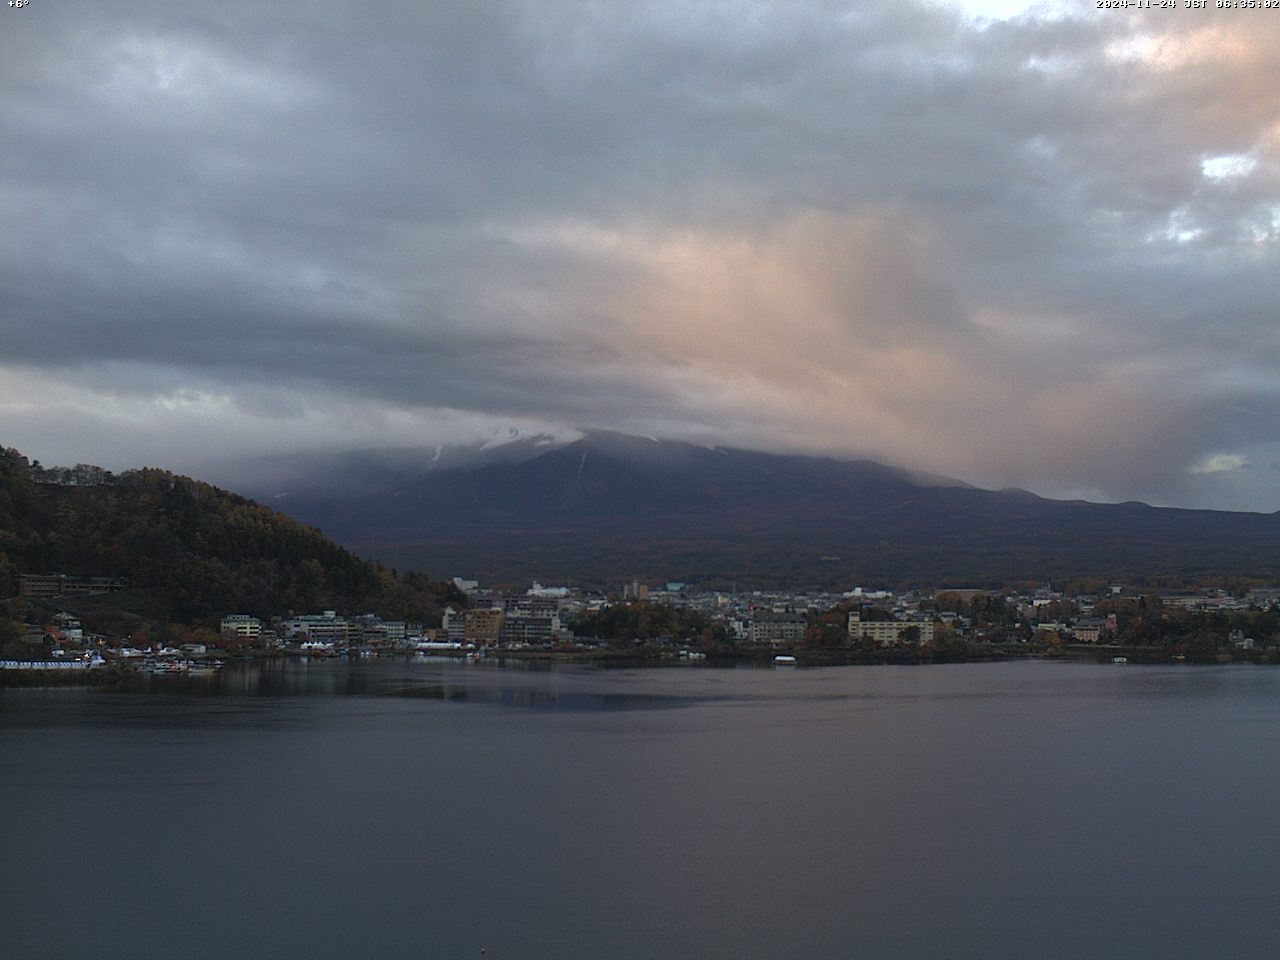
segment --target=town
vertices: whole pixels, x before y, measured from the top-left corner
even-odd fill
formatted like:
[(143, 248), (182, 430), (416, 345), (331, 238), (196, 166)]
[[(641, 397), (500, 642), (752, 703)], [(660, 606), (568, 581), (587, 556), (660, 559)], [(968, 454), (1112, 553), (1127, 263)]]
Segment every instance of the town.
[(1008, 656), (1073, 656), (1114, 661), (1280, 661), (1280, 588), (1206, 589), (1184, 592), (1147, 592), (1123, 584), (1084, 581), (1064, 588), (910, 590), (903, 592), (857, 588), (844, 592), (706, 591), (678, 581), (652, 585), (635, 579), (607, 593), (534, 583), (522, 592), (487, 589), (474, 579), (453, 578), (454, 597), (436, 624), (382, 618), (377, 613), (287, 612), (264, 619), (232, 610), (213, 626), (188, 628), (179, 635), (107, 634), (86, 628), (76, 611), (78, 600), (125, 589), (123, 580), (23, 573), (19, 591), (31, 611), (53, 611), (23, 625), (23, 636), (9, 643), (1, 670), (76, 671), (118, 665), (157, 674), (194, 674), (215, 671), (228, 656), (420, 656), (664, 660), (736, 659), (806, 663), (887, 662), (981, 659)]

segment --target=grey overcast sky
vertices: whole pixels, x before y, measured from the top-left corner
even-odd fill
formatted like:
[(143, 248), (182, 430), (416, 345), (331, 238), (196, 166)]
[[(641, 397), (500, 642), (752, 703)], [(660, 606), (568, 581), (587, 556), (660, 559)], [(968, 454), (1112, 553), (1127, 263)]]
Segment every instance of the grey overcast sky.
[(1280, 500), (1280, 9), (1098, 10), (1095, 2), (755, 0), (648, 2), (641, 0), (133, 1), (33, 0), (0, 13), (0, 440), (46, 462), (181, 468), (256, 452), (425, 444), (590, 427), (772, 450), (859, 456), (1041, 494), (1273, 511)]

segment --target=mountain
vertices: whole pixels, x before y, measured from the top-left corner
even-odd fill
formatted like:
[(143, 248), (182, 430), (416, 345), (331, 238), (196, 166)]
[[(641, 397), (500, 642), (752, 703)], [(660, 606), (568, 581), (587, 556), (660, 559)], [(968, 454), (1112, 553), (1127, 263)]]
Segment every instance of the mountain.
[(358, 483), (340, 469), (277, 480), (274, 488), (253, 490), (304, 522), (319, 526), (353, 550), (398, 565), (510, 584), (534, 578), (605, 584), (635, 577), (723, 584), (839, 586), (905, 582), (959, 585), (1011, 579), (1082, 577), (1280, 576), (1280, 516), (1045, 499), (1021, 490), (987, 491), (961, 482), (863, 461), (780, 455), (595, 432), (567, 444), (544, 440), (478, 457), (455, 456), (445, 468), (415, 469), (370, 470), (374, 457), (362, 458)]
[(259, 499), (281, 498), (290, 492), (341, 498), (378, 493), (424, 474), (506, 463), (519, 463), (562, 445), (554, 436), (539, 434), (451, 446), (439, 445), (423, 448), (382, 448), (250, 456), (201, 464), (196, 472), (205, 479), (220, 486), (250, 491)]
[(260, 616), (331, 608), (353, 613), (369, 611), (416, 620), (435, 619), (447, 588), (418, 575), (399, 577), (337, 545), (318, 531), (244, 497), (189, 478), (154, 469), (142, 469), (115, 476), (96, 467), (45, 470), (15, 450), (0, 448), (0, 596), (10, 596), (20, 573), (57, 573), (126, 579), (129, 589), (115, 599), (123, 609), (153, 621), (209, 625), (228, 612)]

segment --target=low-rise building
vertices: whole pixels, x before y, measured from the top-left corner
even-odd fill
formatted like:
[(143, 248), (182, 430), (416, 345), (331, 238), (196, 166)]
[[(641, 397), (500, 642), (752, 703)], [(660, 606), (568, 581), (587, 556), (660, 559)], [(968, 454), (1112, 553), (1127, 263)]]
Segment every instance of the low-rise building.
[(49, 599), (65, 596), (82, 596), (119, 591), (126, 587), (126, 581), (122, 578), (95, 576), (82, 577), (56, 573), (43, 574), (23, 573), (19, 577), (19, 592), (21, 596), (33, 599)]
[(1076, 643), (1098, 643), (1113, 638), (1117, 629), (1117, 617), (1112, 614), (1105, 618), (1078, 618), (1071, 629)]
[(49, 599), (61, 596), (63, 583), (66, 578), (61, 574), (40, 574), (22, 573), (19, 579), (19, 594), (23, 597), (33, 599)]
[(851, 642), (872, 642), (882, 646), (889, 646), (902, 642), (928, 643), (932, 641), (934, 633), (934, 622), (927, 620), (863, 621), (859, 611), (853, 611), (849, 613), (848, 626), (848, 637)]

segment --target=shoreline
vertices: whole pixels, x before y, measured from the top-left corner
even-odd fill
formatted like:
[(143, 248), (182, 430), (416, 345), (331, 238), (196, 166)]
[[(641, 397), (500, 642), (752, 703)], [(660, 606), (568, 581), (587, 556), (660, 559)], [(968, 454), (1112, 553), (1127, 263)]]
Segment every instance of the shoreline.
[[(707, 652), (705, 658), (691, 659), (670, 651), (638, 652), (619, 650), (507, 650), (490, 652), (478, 659), (470, 658), (476, 665), (533, 664), (592, 664), (602, 667), (684, 667), (773, 666), (775, 655), (795, 656), (791, 668), (850, 666), (917, 666), (1003, 662), (1019, 660), (1130, 665), (1217, 666), (1231, 664), (1271, 666), (1280, 664), (1276, 652), (1247, 650), (1203, 656), (1180, 655), (1168, 648), (1118, 647), (1035, 647), (1008, 644), (960, 652), (948, 652), (901, 648), (877, 650), (839, 650), (769, 649), (746, 652)], [(161, 685), (178, 678), (201, 683), (219, 674), (167, 677), (150, 675), (120, 662), (93, 669), (0, 669), (0, 689), (9, 688), (139, 686), (140, 681), (153, 681)], [(322, 663), (362, 663), (372, 659), (418, 661), (421, 654), (396, 652), (373, 657), (341, 656), (313, 658)], [(299, 655), (257, 651), (228, 658), (227, 663), (298, 660)], [(439, 659), (467, 662), (469, 657), (434, 654)]]

